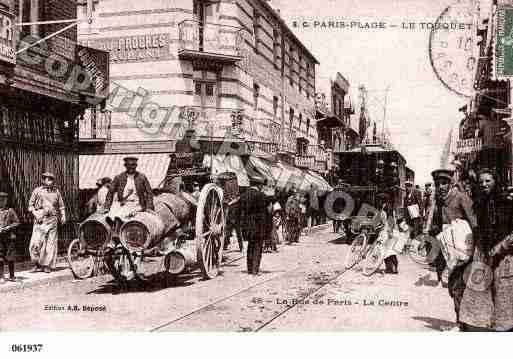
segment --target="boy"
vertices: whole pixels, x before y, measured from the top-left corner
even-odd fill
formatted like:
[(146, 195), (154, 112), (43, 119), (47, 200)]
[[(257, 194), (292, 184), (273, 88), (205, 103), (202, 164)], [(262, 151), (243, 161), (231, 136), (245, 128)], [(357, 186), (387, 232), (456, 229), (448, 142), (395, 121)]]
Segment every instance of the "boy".
[(19, 225), (19, 220), (15, 212), (12, 208), (7, 208), (7, 204), (8, 194), (4, 192), (0, 192), (0, 284), (5, 282), (4, 275), (4, 262), (7, 262), (9, 271), (9, 281), (15, 281), (16, 279), (14, 275), (15, 243), (15, 239), (16, 237), (14, 229)]

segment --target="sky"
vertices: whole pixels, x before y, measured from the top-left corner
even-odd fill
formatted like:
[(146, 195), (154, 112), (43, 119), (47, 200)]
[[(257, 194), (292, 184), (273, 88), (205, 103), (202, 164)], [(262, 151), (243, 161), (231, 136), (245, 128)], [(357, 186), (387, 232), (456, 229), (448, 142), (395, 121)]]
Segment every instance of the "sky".
[[(353, 102), (358, 103), (358, 86), (363, 83), (368, 91), (368, 104), (372, 120), (378, 122), (378, 130), (383, 118), (385, 90), (389, 85), (385, 121), (393, 143), (407, 160), (407, 165), (415, 171), (418, 185), (430, 180), (431, 171), (439, 167), (443, 146), (451, 129), (461, 121), (463, 114), (457, 110), (469, 100), (447, 89), (436, 76), (429, 59), (429, 30), (419, 28), (421, 22), (434, 22), (446, 7), (456, 1), (438, 0), (271, 0), (270, 5), (280, 9), (281, 16), (321, 64), (316, 67), (317, 77), (317, 91), (327, 91), (330, 80), (338, 71), (351, 83), (350, 91)], [(314, 20), (323, 21), (378, 21), (400, 25), (402, 21), (415, 22), (418, 29), (410, 30), (390, 28), (370, 30), (354, 29), (337, 29), (293, 27), (293, 21), (300, 23), (307, 20), (311, 25)]]

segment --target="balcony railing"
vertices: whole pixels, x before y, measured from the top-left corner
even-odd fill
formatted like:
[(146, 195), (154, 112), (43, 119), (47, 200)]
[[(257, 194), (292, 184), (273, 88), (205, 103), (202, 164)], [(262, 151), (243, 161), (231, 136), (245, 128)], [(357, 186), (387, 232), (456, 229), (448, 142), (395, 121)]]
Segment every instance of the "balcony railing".
[(94, 109), (87, 109), (83, 116), (80, 120), (79, 127), (79, 141), (96, 141), (105, 142), (111, 139), (111, 111), (105, 111), (103, 112), (97, 109), (93, 108)]
[(317, 171), (322, 173), (326, 171), (328, 167), (327, 166), (327, 162), (325, 161), (318, 161), (316, 160), (313, 167), (313, 170)]
[(312, 156), (295, 156), (295, 166), (301, 168), (308, 168), (313, 169), (315, 166), (315, 158)]
[(328, 151), (319, 145), (309, 145), (308, 148), (308, 155), (312, 156), (314, 157), (316, 161), (321, 161), (326, 162), (328, 159)]
[(252, 154), (273, 154), (277, 152), (279, 147), (278, 144), (274, 143), (267, 142), (253, 141), (246, 141), (246, 143), (248, 147), (248, 151)]
[(242, 32), (242, 28), (212, 23), (203, 23), (193, 20), (186, 20), (179, 23), (179, 56), (188, 59), (201, 58), (214, 60), (217, 59), (223, 61), (237, 61), (241, 59), (241, 48), (243, 41)]

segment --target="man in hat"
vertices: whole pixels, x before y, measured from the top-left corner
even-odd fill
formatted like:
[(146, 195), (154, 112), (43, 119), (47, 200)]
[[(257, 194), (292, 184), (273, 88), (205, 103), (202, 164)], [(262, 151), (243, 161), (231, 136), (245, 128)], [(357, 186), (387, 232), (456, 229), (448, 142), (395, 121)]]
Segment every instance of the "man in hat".
[(93, 197), (89, 200), (87, 204), (88, 210), (88, 215), (97, 211), (102, 213), (105, 207), (106, 198), (110, 188), (112, 181), (112, 179), (108, 177), (104, 177), (97, 180), (97, 190)]
[(423, 204), (425, 213), (427, 216), (427, 212), (434, 202), (433, 184), (430, 182), (426, 183), (425, 184), (423, 198)]
[(377, 162), (373, 180), (374, 184), (380, 188), (384, 188), (385, 184), (385, 162), (381, 159), (380, 158)]
[(34, 264), (33, 272), (44, 271), (48, 273), (55, 268), (58, 250), (58, 224), (65, 224), (66, 218), (65, 205), (61, 194), (55, 185), (55, 175), (49, 171), (42, 174), (43, 185), (35, 189), (30, 197), (28, 210), (32, 213), (35, 219), (29, 249), (31, 259)]
[(193, 184), (193, 189), (192, 196), (197, 200), (199, 200), (200, 192), (200, 186), (198, 182), (196, 181), (194, 181)]
[(16, 238), (15, 229), (20, 223), (16, 212), (11, 208), (7, 208), (8, 194), (4, 192), (0, 192), (0, 284), (4, 283), (4, 263), (8, 263), (9, 275), (9, 281), (15, 281), (14, 269), (15, 253), (15, 240)]
[(250, 185), (249, 189), (241, 194), (240, 201), (240, 220), (244, 238), (248, 241), (247, 258), (247, 266), (249, 274), (258, 275), (259, 272), (264, 240), (266, 236), (270, 235), (270, 228), (266, 228), (270, 222), (270, 215), (267, 208), (270, 202), (269, 198), (263, 193), (263, 187), (265, 184), (265, 179), (259, 176), (252, 176), (250, 179)]
[[(138, 158), (130, 156), (124, 158), (124, 163), (126, 171), (116, 176), (113, 180), (107, 195), (103, 212), (109, 212), (109, 218), (114, 221), (118, 220), (122, 222), (129, 218), (134, 216), (138, 212), (143, 212), (149, 210), (154, 210), (153, 194), (151, 186), (146, 176), (137, 171), (137, 166)], [(112, 206), (115, 194), (117, 196), (118, 202), (116, 206)]]
[(415, 238), (421, 232), (422, 228), (422, 218), (424, 215), (424, 207), (421, 192), (413, 187), (413, 182), (409, 181), (405, 181), (405, 188), (406, 192), (404, 198), (403, 207), (405, 210), (406, 223), (410, 226), (410, 238)]
[(401, 205), (400, 203), (396, 203), (400, 189), (400, 185), (401, 185), (399, 176), (398, 167), (396, 162), (391, 162), (388, 167), (385, 173), (385, 178), (384, 182), (387, 188), (387, 193), (391, 198), (391, 205), (394, 209)]
[[(424, 229), (424, 233), (428, 233), (432, 236), (436, 236), (441, 232), (456, 219), (462, 219), (467, 221), (473, 232), (477, 226), (477, 220), (475, 215), (470, 197), (453, 186), (453, 171), (445, 169), (439, 169), (432, 172), (432, 176), (435, 184), (435, 202), (431, 209)], [(459, 322), (459, 306), (461, 298), (460, 292), (462, 272), (455, 269), (448, 278), (448, 287), (449, 293), (454, 300), (457, 322)], [(442, 275), (446, 267), (446, 262), (441, 249), (432, 264), (436, 269), (439, 282), (442, 282)]]
[(294, 242), (299, 242), (299, 239), (301, 231), (301, 221), (300, 194), (295, 187), (291, 187), (290, 194), (285, 205), (285, 212), (286, 220), (285, 225), (286, 231), (286, 239), (288, 245)]

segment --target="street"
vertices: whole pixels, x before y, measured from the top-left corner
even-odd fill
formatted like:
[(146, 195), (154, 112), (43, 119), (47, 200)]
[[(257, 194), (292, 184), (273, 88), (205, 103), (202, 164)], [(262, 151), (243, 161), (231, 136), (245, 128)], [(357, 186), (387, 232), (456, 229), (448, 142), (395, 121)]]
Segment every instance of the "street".
[(174, 283), (164, 283), (123, 291), (118, 290), (108, 274), (82, 281), (66, 281), (3, 293), (3, 305), (0, 309), (0, 331), (24, 330), (28, 327), (32, 330), (137, 331), (269, 331), (394, 330), (407, 331), (446, 330), (454, 326), (454, 309), (447, 290), (436, 282), (436, 275), (404, 255), (399, 257), (399, 275), (379, 273), (365, 277), (358, 268), (346, 272), (343, 265), (348, 246), (325, 225), (315, 229), (311, 235), (301, 237), (300, 243), (293, 245), (281, 245), (278, 253), (263, 253), (261, 275), (254, 277), (246, 273), (245, 257), (235, 251), (229, 252), (220, 276), (209, 281), (202, 280), (199, 270), (181, 277)]

